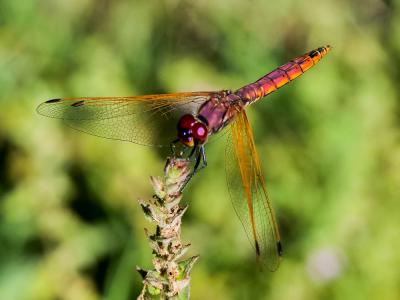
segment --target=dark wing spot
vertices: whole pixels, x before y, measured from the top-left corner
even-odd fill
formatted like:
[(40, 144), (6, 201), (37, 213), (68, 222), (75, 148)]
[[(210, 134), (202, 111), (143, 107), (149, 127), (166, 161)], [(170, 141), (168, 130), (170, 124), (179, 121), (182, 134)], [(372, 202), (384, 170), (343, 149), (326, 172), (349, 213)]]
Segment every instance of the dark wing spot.
[(256, 255), (259, 256), (260, 256), (261, 253), (260, 250), (259, 244), (257, 240), (255, 242)]
[(278, 241), (277, 244), (277, 249), (279, 256), (282, 256), (283, 252), (283, 250), (282, 245), (280, 241)]
[(320, 53), (316, 50), (314, 50), (310, 52), (309, 55), (311, 58), (312, 58), (318, 55)]
[(71, 104), (71, 106), (76, 107), (78, 107), (84, 105), (84, 101), (82, 99), (81, 101), (73, 102), (75, 103)]
[(325, 47), (321, 47), (319, 48), (318, 49), (319, 52), (324, 52), (326, 50)]
[(45, 103), (55, 103), (61, 101), (61, 99), (57, 98), (59, 99), (51, 99), (46, 101)]

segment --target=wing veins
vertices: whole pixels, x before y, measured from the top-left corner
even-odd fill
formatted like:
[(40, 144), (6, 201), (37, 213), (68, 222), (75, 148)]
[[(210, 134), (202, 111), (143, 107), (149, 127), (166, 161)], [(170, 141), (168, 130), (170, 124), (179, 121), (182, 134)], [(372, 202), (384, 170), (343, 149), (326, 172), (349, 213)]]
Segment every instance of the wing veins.
[[(232, 202), (236, 212), (252, 244), (256, 251), (258, 261), (267, 266), (271, 271), (276, 270), (279, 265), (280, 257), (280, 237), (272, 207), (266, 191), (264, 178), (262, 174), (259, 159), (256, 150), (251, 128), (246, 115), (244, 111), (237, 115), (231, 126), (231, 132), (230, 136), (234, 146), (228, 144), (227, 151), (226, 167), (227, 173), (227, 180)], [(231, 172), (236, 172), (237, 176)]]

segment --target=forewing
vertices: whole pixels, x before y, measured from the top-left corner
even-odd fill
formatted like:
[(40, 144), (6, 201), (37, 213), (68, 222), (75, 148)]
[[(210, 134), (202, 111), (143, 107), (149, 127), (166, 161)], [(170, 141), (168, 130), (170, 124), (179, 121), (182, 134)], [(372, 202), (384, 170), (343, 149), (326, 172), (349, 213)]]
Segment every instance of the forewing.
[(236, 212), (256, 252), (257, 257), (262, 265), (273, 271), (278, 268), (282, 251), (278, 229), (272, 207), (268, 197), (264, 179), (262, 174), (259, 159), (255, 147), (252, 131), (245, 112), (243, 111), (237, 115), (230, 127), (230, 131), (226, 151), (226, 174), (228, 187), (231, 199)]
[(176, 139), (176, 127), (179, 117), (186, 113), (196, 113), (200, 105), (209, 99), (213, 93), (211, 92), (198, 92), (194, 93), (183, 93), (152, 95), (129, 97), (115, 97), (75, 98), (53, 99), (40, 104), (37, 109), (38, 113), (45, 116), (62, 119), (69, 126), (75, 129), (97, 136), (113, 139), (122, 140), (144, 145), (166, 146)]

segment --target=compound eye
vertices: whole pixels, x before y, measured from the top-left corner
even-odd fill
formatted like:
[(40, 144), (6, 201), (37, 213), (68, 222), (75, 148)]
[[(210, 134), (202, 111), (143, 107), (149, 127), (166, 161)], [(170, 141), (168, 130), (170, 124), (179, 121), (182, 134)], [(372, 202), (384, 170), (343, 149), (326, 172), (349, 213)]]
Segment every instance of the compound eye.
[(195, 146), (194, 145), (194, 140), (192, 134), (192, 130), (190, 129), (184, 129), (180, 128), (179, 130), (178, 128), (178, 137), (181, 142), (185, 145), (191, 147)]
[(182, 139), (187, 139), (192, 136), (192, 132), (191, 129), (180, 129), (178, 132), (178, 137)]
[(186, 114), (181, 117), (178, 123), (178, 130), (183, 129), (191, 129), (193, 125), (196, 121), (196, 120), (193, 115), (189, 114)]
[(200, 144), (205, 142), (206, 138), (207, 140), (208, 132), (207, 127), (203, 124), (199, 122), (198, 122), (194, 124), (192, 128), (192, 134), (195, 140), (199, 142)]

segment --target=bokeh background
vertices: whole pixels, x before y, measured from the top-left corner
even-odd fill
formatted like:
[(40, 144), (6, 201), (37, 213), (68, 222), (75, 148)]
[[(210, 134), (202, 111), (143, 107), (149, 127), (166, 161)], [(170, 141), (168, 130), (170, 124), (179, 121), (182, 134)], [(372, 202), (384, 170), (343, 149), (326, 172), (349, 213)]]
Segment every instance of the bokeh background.
[(184, 219), (183, 240), (193, 243), (189, 254), (201, 254), (192, 276), (192, 299), (400, 299), (400, 142), (399, 138), (400, 106), (400, 2), (387, 0), (275, 1), (229, 1), (225, 0), (185, 1), (30, 0), (26, 1), (2, 0), (0, 4), (0, 299), (135, 299), (142, 287), (134, 266), (151, 267), (151, 255), (143, 231), (148, 224), (141, 213), (136, 198), (152, 196), (148, 176), (162, 173), (165, 155), (149, 147), (98, 138), (68, 129), (61, 122), (36, 115), (35, 108), (41, 101), (58, 97), (129, 95), (184, 91), (235, 89), (251, 82), (294, 57), (329, 42), (334, 48), (330, 54), (305, 75), (250, 108), (249, 113), (270, 194), (280, 226), (284, 249), (284, 260), (276, 273), (258, 272), (252, 250), (231, 205), (224, 179), (224, 138), (207, 146), (209, 167), (195, 177), (185, 195), (190, 207)]

